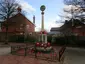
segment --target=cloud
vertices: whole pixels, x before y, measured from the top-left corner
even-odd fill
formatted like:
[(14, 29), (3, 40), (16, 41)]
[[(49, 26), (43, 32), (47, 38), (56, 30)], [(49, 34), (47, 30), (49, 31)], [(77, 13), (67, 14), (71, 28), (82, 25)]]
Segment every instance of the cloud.
[(66, 12), (62, 12), (59, 16), (60, 16), (62, 21), (64, 21), (72, 18), (72, 15)]
[(64, 19), (65, 20), (71, 19), (72, 17), (72, 13), (73, 11), (73, 15), (74, 17), (80, 13), (80, 6), (78, 4), (77, 6), (71, 5), (65, 5), (63, 9), (62, 15), (61, 15)]
[[(53, 22), (52, 21), (47, 24), (48, 26), (46, 28), (49, 32), (51, 28), (54, 27), (59, 27), (63, 24), (61, 23), (59, 23)], [(48, 28), (49, 28), (49, 29), (48, 30)]]
[[(46, 20), (43, 21), (45, 21), (44, 24), (44, 29), (49, 32), (52, 27), (59, 27), (63, 24), (62, 23), (58, 23), (57, 24), (56, 19), (57, 21), (61, 19), (60, 18), (58, 15), (55, 19), (55, 16), (54, 18), (50, 18)], [(41, 21), (40, 24), (37, 24), (35, 29), (36, 31), (40, 31), (41, 29)], [(47, 21), (47, 22), (46, 23), (46, 21)]]
[(36, 11), (36, 9), (31, 6), (33, 5), (31, 5), (27, 2), (24, 0), (17, 0), (21, 6), (22, 10), (28, 13), (32, 13)]
[[(52, 27), (59, 27), (63, 24), (59, 23), (57, 24), (56, 22), (52, 22), (52, 21), (48, 23), (45, 23), (45, 27), (44, 25), (45, 30), (49, 32)], [(41, 26), (40, 25), (36, 25), (38, 26), (35, 28), (35, 31), (40, 31), (41, 30)]]
[(71, 11), (75, 12), (79, 12), (80, 10), (79, 6), (80, 7), (78, 4), (77, 6), (71, 5), (65, 5), (63, 10), (71, 13)]

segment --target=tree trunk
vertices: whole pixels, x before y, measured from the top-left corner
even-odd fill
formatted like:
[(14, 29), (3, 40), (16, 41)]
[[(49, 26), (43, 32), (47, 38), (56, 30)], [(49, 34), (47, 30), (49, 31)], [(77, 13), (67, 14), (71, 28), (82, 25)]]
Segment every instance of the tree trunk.
[(8, 26), (6, 26), (6, 35), (5, 40), (5, 44), (8, 44)]
[(9, 22), (8, 18), (5, 25), (6, 29), (6, 35), (5, 40), (5, 44), (8, 44), (8, 20)]

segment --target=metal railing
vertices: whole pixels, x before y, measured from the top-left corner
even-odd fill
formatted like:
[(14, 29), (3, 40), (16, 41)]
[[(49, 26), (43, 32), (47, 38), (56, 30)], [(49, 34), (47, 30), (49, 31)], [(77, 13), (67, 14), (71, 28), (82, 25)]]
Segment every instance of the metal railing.
[(52, 61), (59, 61), (60, 62), (63, 56), (64, 52), (66, 48), (65, 46), (61, 47), (58, 52), (56, 52), (57, 48), (56, 50), (53, 49), (50, 53), (46, 53), (38, 52), (36, 50), (36, 46), (27, 46), (20, 45), (16, 46), (11, 46), (11, 54), (18, 55), (27, 56), (34, 57), (40, 59)]

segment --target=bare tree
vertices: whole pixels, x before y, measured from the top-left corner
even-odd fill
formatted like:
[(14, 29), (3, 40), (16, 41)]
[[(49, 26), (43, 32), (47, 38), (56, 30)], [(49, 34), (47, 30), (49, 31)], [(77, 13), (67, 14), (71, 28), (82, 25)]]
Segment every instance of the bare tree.
[(0, 20), (6, 20), (14, 15), (15, 15), (15, 14), (17, 11), (18, 4), (17, 3), (15, 0), (0, 0)]
[[(64, 0), (64, 4), (67, 5), (71, 5), (71, 8), (69, 12), (67, 9), (64, 9), (64, 12), (68, 13), (66, 14), (71, 14), (72, 18), (71, 16), (71, 19), (76, 18), (82, 20), (80, 21), (84, 20), (85, 18), (85, 13), (84, 15), (85, 9), (85, 0)], [(84, 22), (85, 21), (83, 21), (83, 22)]]
[[(85, 0), (64, 0), (64, 4), (70, 7), (67, 7), (66, 9), (65, 8), (63, 9), (64, 13), (66, 13), (66, 15), (64, 15), (63, 16), (61, 15), (60, 17), (66, 18), (70, 20), (67, 20), (67, 21), (65, 20), (66, 22), (65, 23), (68, 24), (69, 22), (73, 24), (70, 25), (71, 28), (72, 28), (72, 30), (71, 30), (68, 28), (68, 25), (66, 26), (66, 28), (63, 29), (66, 29), (66, 31), (64, 30), (64, 33), (63, 33), (65, 37), (68, 40), (67, 35), (68, 35), (68, 32), (71, 36), (74, 36), (73, 28), (76, 23), (77, 25), (81, 23), (77, 23), (81, 21), (81, 22), (83, 21), (83, 22), (85, 22), (84, 18), (85, 19), (85, 14), (82, 13), (85, 13)], [(74, 40), (75, 40), (76, 37), (74, 37), (74, 38), (72, 37), (72, 38), (70, 38), (70, 41), (73, 40), (72, 42), (74, 41), (75, 42)], [(70, 14), (69, 16), (68, 14)], [(68, 31), (68, 30), (70, 30)], [(66, 23), (67, 22), (67, 23)]]
[(79, 5), (81, 1), (79, 0), (64, 0), (64, 4), (69, 5)]
[(9, 23), (9, 18), (13, 16), (17, 13), (17, 7), (19, 6), (16, 1), (17, 0), (0, 0), (0, 21), (7, 21), (3, 24), (6, 29), (6, 39), (5, 37), (6, 43), (5, 41), (6, 45), (8, 43), (8, 39), (7, 36)]

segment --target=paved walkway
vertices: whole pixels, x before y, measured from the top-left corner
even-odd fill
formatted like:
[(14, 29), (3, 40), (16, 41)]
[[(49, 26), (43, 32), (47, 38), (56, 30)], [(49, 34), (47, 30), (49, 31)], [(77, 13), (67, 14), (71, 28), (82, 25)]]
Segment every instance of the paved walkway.
[(52, 62), (44, 60), (42, 60), (34, 58), (27, 56), (20, 56), (10, 55), (6, 55), (4, 56), (0, 56), (0, 64), (62, 64), (62, 62)]
[(66, 64), (85, 64), (85, 49), (75, 48), (67, 47), (66, 51), (65, 52), (65, 61), (64, 59), (65, 63)]
[[(36, 59), (37, 58), (29, 57), (29, 56), (17, 56), (17, 55), (11, 55), (9, 54), (10, 53), (10, 50), (11, 48), (10, 47), (0, 47), (0, 54), (1, 56), (0, 56), (0, 64), (62, 64), (63, 62), (51, 62), (51, 61), (47, 61), (47, 60), (40, 60), (40, 59)], [(8, 54), (9, 54), (9, 55)]]
[(11, 47), (0, 47), (0, 55), (8, 55), (11, 51)]
[[(8, 55), (2, 55), (4, 56), (0, 56), (0, 64), (62, 64), (62, 62), (58, 63), (60, 62), (52, 62), (43, 60), (37, 59), (27, 56), (26, 57), (24, 56)], [(68, 47), (65, 52), (65, 59), (63, 64), (85, 64), (85, 50), (83, 49), (74, 48), (70, 48)]]
[[(37, 59), (27, 56), (25, 57), (25, 56), (16, 56), (16, 55), (3, 55), (3, 56), (0, 56), (0, 64), (62, 64), (62, 62), (60, 63), (59, 62), (50, 62), (51, 61), (39, 60), (39, 59)], [(68, 47), (66, 48), (66, 51), (65, 51), (65, 60), (64, 60), (64, 64), (85, 64), (85, 49), (79, 49), (79, 48), (70, 48)], [(7, 51), (7, 54), (8, 52), (7, 49), (10, 50), (9, 46), (8, 48), (5, 49), (5, 48), (3, 49), (2, 48), (0, 50), (2, 52), (2, 54), (4, 54), (5, 52), (2, 51)], [(2, 50), (1, 50), (2, 49)], [(9, 51), (10, 52), (10, 51)]]

